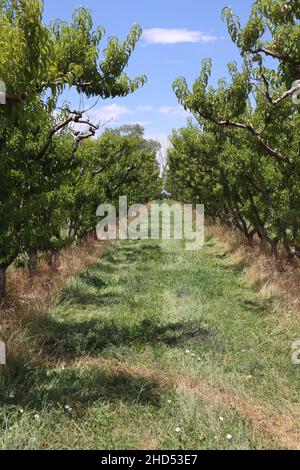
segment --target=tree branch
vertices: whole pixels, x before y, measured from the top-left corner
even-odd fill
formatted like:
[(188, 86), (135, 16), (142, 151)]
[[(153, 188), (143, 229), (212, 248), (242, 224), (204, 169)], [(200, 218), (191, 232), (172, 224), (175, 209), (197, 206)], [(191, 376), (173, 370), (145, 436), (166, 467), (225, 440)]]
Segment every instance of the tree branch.
[(25, 92), (24, 92), (20, 94), (22, 95), (18, 95), (6, 94), (5, 97), (6, 101), (9, 102), (21, 104), (24, 102), (27, 97), (27, 93)]
[(37, 158), (42, 158), (47, 151), (52, 141), (53, 136), (72, 122), (78, 124), (89, 125), (89, 131), (84, 133), (80, 132), (73, 132), (73, 135), (75, 135), (75, 153), (78, 146), (81, 141), (85, 139), (89, 138), (95, 135), (97, 129), (99, 129), (99, 125), (95, 125), (88, 120), (82, 119), (83, 112), (74, 110), (73, 112), (68, 109), (63, 110), (70, 113), (69, 117), (62, 122), (55, 126), (49, 133), (45, 144), (39, 153)]
[(280, 163), (284, 162), (285, 163), (290, 163), (289, 159), (281, 153), (278, 149), (270, 147), (263, 139), (261, 135), (261, 132), (256, 129), (250, 124), (248, 124), (232, 121), (228, 119), (220, 120), (217, 119), (212, 116), (208, 117), (203, 115), (199, 113), (203, 118), (211, 120), (214, 123), (220, 126), (238, 128), (246, 130), (256, 137), (261, 148), (269, 155), (276, 159)]
[(284, 62), (289, 62), (295, 65), (299, 65), (300, 61), (298, 61), (287, 54), (279, 54), (268, 49), (264, 47), (259, 47), (255, 49), (246, 49), (246, 53), (247, 52), (251, 54), (257, 54), (262, 53), (268, 56), (281, 61)]
[(286, 99), (290, 97), (295, 93), (297, 93), (300, 89), (300, 83), (294, 86), (290, 89), (285, 92), (279, 97), (277, 99), (273, 99), (270, 94), (270, 91), (269, 84), (264, 74), (261, 74), (260, 77), (259, 77), (264, 84), (266, 88), (266, 91), (263, 91), (260, 87), (255, 84), (253, 84), (256, 88), (268, 101), (272, 106), (276, 106), (278, 105)]

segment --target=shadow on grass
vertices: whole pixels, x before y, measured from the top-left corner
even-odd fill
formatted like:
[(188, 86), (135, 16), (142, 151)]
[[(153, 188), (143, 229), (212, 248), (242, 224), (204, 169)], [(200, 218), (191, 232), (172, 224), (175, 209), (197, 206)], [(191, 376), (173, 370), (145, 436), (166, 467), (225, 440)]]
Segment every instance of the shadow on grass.
[(166, 345), (172, 347), (186, 344), (187, 341), (208, 341), (214, 336), (213, 331), (203, 327), (197, 322), (170, 323), (165, 325), (160, 325), (158, 319), (144, 319), (137, 323), (127, 324), (121, 323), (117, 323), (112, 320), (103, 318), (78, 321), (67, 321), (61, 322), (50, 316), (46, 316), (28, 325), (31, 333), (40, 342), (43, 353), (59, 360), (65, 357), (79, 357), (83, 355), (90, 355), (99, 356), (106, 348), (115, 347), (129, 347), (137, 345), (141, 346), (149, 345), (153, 346), (158, 345)]
[(123, 263), (129, 264), (138, 262), (143, 263), (155, 261), (162, 259), (162, 248), (157, 244), (146, 244), (146, 243), (136, 248), (130, 245), (121, 246), (116, 249), (109, 251), (105, 259), (109, 263), (113, 265), (119, 265)]
[[(226, 271), (231, 271), (233, 275), (234, 274), (242, 274), (246, 266), (245, 261), (242, 260), (236, 263), (224, 264), (222, 264), (222, 268)], [(222, 259), (226, 259), (225, 257)]]
[[(121, 318), (107, 318), (99, 311), (91, 318), (85, 318), (83, 313), (78, 317), (70, 315), (58, 317), (50, 315), (28, 319), (23, 325), (28, 338), (34, 338), (31, 355), (35, 358), (33, 361), (15, 357), (10, 359), (6, 388), (16, 391), (16, 397), (11, 403), (6, 394), (5, 402), (41, 411), (50, 401), (55, 407), (67, 404), (81, 407), (99, 400), (110, 403), (120, 402), (159, 406), (163, 387), (157, 380), (128, 372), (104, 370), (100, 367), (84, 365), (85, 357), (98, 357), (106, 348), (157, 345), (165, 345), (175, 347), (182, 344), (186, 345), (187, 341), (209, 341), (214, 332), (204, 327), (198, 322), (180, 322), (161, 325), (158, 316), (128, 322)], [(122, 263), (147, 263), (152, 260), (157, 260), (162, 254), (159, 246), (143, 245), (134, 250), (129, 246), (117, 247), (92, 269), (80, 275), (63, 290), (57, 304), (63, 310), (64, 306), (75, 305), (80, 310), (89, 305), (101, 307), (110, 304), (129, 304), (128, 293), (119, 294), (107, 289), (113, 282), (120, 283), (114, 276)], [(52, 364), (75, 359), (82, 359), (83, 366), (64, 369), (53, 368)], [(51, 362), (52, 368), (45, 366)]]
[(86, 273), (82, 273), (78, 275), (78, 278), (84, 283), (88, 286), (91, 287), (99, 289), (107, 286), (107, 284), (99, 275), (95, 274), (95, 272), (90, 273), (88, 270)]
[(40, 411), (51, 408), (63, 410), (65, 405), (69, 405), (78, 412), (84, 412), (85, 408), (99, 401), (112, 404), (122, 403), (127, 404), (151, 405), (157, 407), (161, 406), (161, 397), (166, 387), (154, 378), (145, 377), (122, 371), (106, 370), (94, 365), (86, 365), (80, 368), (53, 369), (51, 370), (45, 367), (35, 367), (29, 364), (25, 364), (17, 359), (12, 363), (11, 370), (6, 389), (15, 390), (15, 395), (12, 400), (7, 394), (2, 396), (0, 391), (2, 405), (16, 405), (22, 408), (31, 409), (35, 411)]
[(214, 256), (216, 259), (223, 260), (228, 258), (229, 256), (228, 252), (226, 252), (219, 254), (215, 254)]
[[(119, 246), (115, 247), (108, 250), (106, 255), (101, 262), (97, 263), (93, 268), (76, 276), (72, 282), (66, 285), (59, 295), (57, 305), (62, 304), (66, 304), (70, 306), (77, 306), (81, 308), (92, 306), (102, 307), (119, 303), (123, 300), (121, 296), (115, 292), (106, 291), (109, 286), (116, 287), (116, 281), (114, 277), (118, 272), (123, 270), (123, 264), (130, 265), (139, 262), (142, 268), (149, 262), (160, 259), (162, 250), (158, 245), (150, 245), (146, 244), (135, 248), (131, 245)], [(122, 284), (119, 279), (118, 284)]]
[[(136, 345), (167, 345), (171, 348), (181, 344), (185, 346), (190, 341), (214, 341), (213, 331), (203, 328), (198, 323), (174, 323), (161, 326), (154, 320), (146, 319), (137, 324), (129, 325), (118, 325), (102, 319), (98, 321), (94, 319), (75, 323), (60, 323), (49, 317), (45, 317), (38, 322), (32, 323), (31, 336), (35, 335), (36, 347), (43, 359), (38, 363), (26, 361), (21, 357), (9, 358), (9, 374), (6, 378), (4, 390), (12, 390), (16, 393), (12, 401), (8, 394), (0, 396), (0, 400), (4, 404), (16, 405), (23, 408), (41, 411), (51, 403), (55, 409), (60, 408), (67, 404), (80, 412), (93, 403), (99, 401), (111, 404), (117, 403), (147, 405), (161, 407), (161, 398), (165, 392), (165, 386), (153, 377), (129, 371), (107, 370), (101, 366), (85, 364), (86, 357), (93, 358), (99, 357), (104, 349), (111, 346), (120, 347)], [(83, 359), (76, 368), (71, 365), (64, 370), (59, 368), (59, 364)]]
[[(125, 347), (163, 344), (173, 347), (183, 344), (190, 340), (208, 341), (213, 334), (213, 332), (205, 328), (198, 322), (177, 322), (161, 325), (158, 316), (149, 312), (149, 317), (129, 321), (121, 317), (114, 318), (112, 312), (108, 318), (100, 313), (102, 307), (118, 304), (120, 309), (124, 306), (131, 308), (138, 308), (138, 304), (128, 293), (128, 289), (123, 289), (121, 293), (114, 292), (122, 283), (122, 279), (114, 277), (115, 271), (107, 268), (113, 264), (110, 253), (104, 260), (105, 268), (104, 272), (102, 263), (85, 273), (81, 274), (70, 284), (65, 287), (56, 306), (60, 309), (65, 307), (72, 312), (72, 306), (81, 311), (92, 305), (100, 309), (93, 317), (85, 318), (83, 314), (76, 316), (71, 314), (62, 317), (48, 315), (28, 321), (26, 326), (29, 332), (29, 336), (34, 336), (44, 354), (61, 360), (66, 356), (79, 357), (85, 354), (99, 356), (107, 347)], [(161, 256), (161, 248), (149, 245), (142, 245), (137, 250), (127, 246), (118, 248), (111, 253), (116, 257), (132, 261), (137, 260), (142, 263)], [(143, 278), (139, 276), (136, 292), (143, 290)], [(184, 296), (188, 293), (184, 289), (178, 291), (178, 296)], [(107, 289), (112, 284), (112, 290)]]
[(242, 305), (244, 306), (244, 310), (246, 307), (246, 311), (257, 314), (262, 315), (267, 315), (271, 313), (274, 300), (273, 299), (269, 299), (261, 300), (263, 299), (255, 300), (247, 299), (242, 301)]
[(119, 303), (122, 301), (122, 296), (114, 292), (102, 292), (99, 290), (95, 291), (91, 291), (83, 287), (85, 287), (83, 283), (77, 284), (76, 283), (68, 286), (60, 293), (59, 300), (56, 306), (62, 305), (75, 306), (79, 308), (82, 308), (90, 306), (95, 306), (99, 308)]
[[(132, 262), (138, 261), (142, 263), (161, 256), (161, 247), (154, 245), (145, 244), (134, 248), (129, 245), (117, 247), (110, 251), (104, 259), (105, 272), (103, 269), (103, 263), (100, 263), (92, 269), (76, 277), (62, 292), (56, 305), (60, 309), (68, 308), (71, 314), (60, 316), (54, 316), (48, 315), (38, 318), (29, 319), (25, 326), (29, 332), (29, 336), (34, 336), (44, 354), (63, 359), (64, 355), (77, 357), (81, 355), (99, 355), (104, 349), (112, 346), (119, 347), (150, 344), (150, 345), (163, 344), (174, 346), (182, 344), (189, 340), (196, 340), (207, 341), (212, 335), (212, 331), (202, 327), (201, 323), (192, 322), (170, 323), (162, 326), (157, 315), (149, 313), (149, 317), (131, 321), (117, 317), (116, 320), (112, 315), (108, 318), (101, 314), (101, 308), (109, 305), (118, 304), (122, 310), (122, 305), (130, 308), (135, 305), (126, 288), (120, 293), (114, 292), (123, 281), (119, 278), (114, 277), (114, 271), (107, 267), (112, 266), (116, 259), (128, 260)], [(79, 315), (71, 315), (73, 305), (79, 312), (92, 305), (100, 308), (93, 317), (85, 318), (83, 314)], [(139, 288), (143, 288), (143, 279), (139, 278)], [(185, 295), (184, 289), (178, 296)], [(107, 289), (111, 285), (111, 290)]]

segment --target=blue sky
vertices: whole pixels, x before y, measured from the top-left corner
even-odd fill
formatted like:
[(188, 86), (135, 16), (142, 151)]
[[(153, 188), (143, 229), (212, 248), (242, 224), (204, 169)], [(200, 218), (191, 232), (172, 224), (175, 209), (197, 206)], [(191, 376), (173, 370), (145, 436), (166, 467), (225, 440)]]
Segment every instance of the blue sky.
[[(45, 12), (44, 19), (47, 23), (54, 17), (66, 20), (70, 19), (73, 8), (80, 6), (88, 7), (92, 12), (95, 25), (104, 26), (107, 36), (116, 35), (123, 40), (133, 23), (139, 23), (143, 29), (144, 33), (131, 59), (127, 72), (131, 76), (146, 74), (148, 78), (147, 84), (134, 94), (124, 98), (99, 102), (95, 114), (103, 121), (114, 117), (113, 123), (109, 126), (140, 122), (145, 128), (146, 135), (164, 142), (173, 129), (185, 124), (186, 116), (178, 104), (172, 88), (172, 81), (179, 76), (185, 76), (191, 85), (199, 73), (201, 60), (206, 57), (212, 57), (214, 66), (212, 84), (225, 75), (227, 61), (240, 60), (236, 47), (232, 44), (225, 25), (221, 19), (221, 11), (224, 6), (230, 6), (240, 17), (243, 23), (247, 18), (254, 0), (215, 0), (211, 1), (193, 0), (116, 0), (102, 2), (98, 0), (45, 0)], [(78, 107), (79, 99), (74, 92), (66, 93), (66, 98)], [(105, 48), (106, 39), (102, 43)]]

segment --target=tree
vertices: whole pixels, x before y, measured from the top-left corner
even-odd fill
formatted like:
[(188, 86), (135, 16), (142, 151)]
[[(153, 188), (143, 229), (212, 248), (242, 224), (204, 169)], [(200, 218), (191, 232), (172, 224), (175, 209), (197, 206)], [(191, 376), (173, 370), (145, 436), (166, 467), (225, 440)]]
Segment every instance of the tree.
[[(49, 181), (49, 173), (68, 162), (76, 166), (75, 155), (83, 135), (75, 136), (75, 149), (71, 150), (72, 143), (68, 143), (69, 155), (60, 159), (59, 140), (65, 138), (63, 131), (73, 125), (83, 124), (88, 127), (87, 136), (93, 135), (96, 127), (85, 118), (83, 111), (71, 110), (66, 106), (57, 116), (58, 100), (66, 87), (74, 87), (80, 92), (89, 97), (107, 98), (126, 95), (133, 92), (145, 83), (145, 76), (139, 76), (131, 80), (124, 72), (141, 33), (139, 26), (135, 24), (123, 44), (115, 37), (110, 39), (100, 58), (100, 45), (104, 32), (101, 27), (94, 30), (91, 14), (87, 9), (82, 8), (76, 9), (70, 23), (57, 20), (49, 26), (42, 22), (43, 2), (36, 0), (0, 0), (0, 41), (1, 45), (0, 76), (7, 89), (6, 105), (0, 107), (0, 186), (1, 190), (0, 213), (0, 299), (5, 293), (5, 271), (19, 254), (32, 249), (32, 245), (40, 245), (41, 240), (50, 239), (51, 223), (47, 227), (47, 237), (45, 237), (45, 227), (39, 216), (43, 204), (48, 197), (54, 201), (62, 181), (58, 174)], [(56, 237), (55, 230), (52, 235)]]
[[(230, 84), (224, 79), (220, 80), (217, 89), (209, 86), (212, 64), (210, 59), (205, 59), (202, 63), (201, 74), (190, 91), (185, 78), (178, 78), (174, 83), (174, 90), (179, 100), (185, 108), (191, 111), (200, 124), (204, 137), (211, 134), (218, 140), (217, 168), (222, 167), (221, 173), (217, 175), (217, 181), (222, 190), (224, 204), (223, 211), (250, 239), (255, 232), (260, 236), (263, 246), (267, 241), (275, 254), (279, 240), (283, 243), (290, 257), (297, 254), (300, 237), (299, 184), (300, 175), (299, 156), (300, 135), (299, 130), (300, 119), (299, 108), (293, 103), (292, 96), (300, 91), (300, 83), (296, 82), (300, 72), (300, 7), (298, 1), (268, 0), (256, 0), (251, 11), (249, 20), (243, 29), (239, 20), (228, 7), (222, 11), (232, 39), (239, 49), (244, 62), (240, 72), (235, 63), (229, 63), (228, 69), (231, 80)], [(271, 59), (275, 60), (274, 69), (269, 64)], [(211, 155), (211, 162), (215, 162), (216, 155)]]

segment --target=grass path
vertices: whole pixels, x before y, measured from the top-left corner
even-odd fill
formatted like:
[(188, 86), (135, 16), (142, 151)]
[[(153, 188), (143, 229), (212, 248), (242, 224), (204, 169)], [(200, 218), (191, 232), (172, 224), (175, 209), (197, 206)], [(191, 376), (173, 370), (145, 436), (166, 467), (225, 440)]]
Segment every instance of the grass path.
[(28, 343), (28, 357), (14, 357), (10, 379), (1, 393), (0, 430), (0, 448), (128, 449), (223, 449), (300, 448), (299, 367), (291, 363), (291, 343), (300, 337), (299, 323), (275, 310), (271, 301), (262, 301), (254, 290), (247, 287), (241, 269), (214, 239), (208, 238), (204, 249), (198, 252), (185, 252), (180, 242), (124, 242), (113, 245), (94, 267), (70, 281), (47, 316), (33, 319), (25, 324), (18, 340)]

